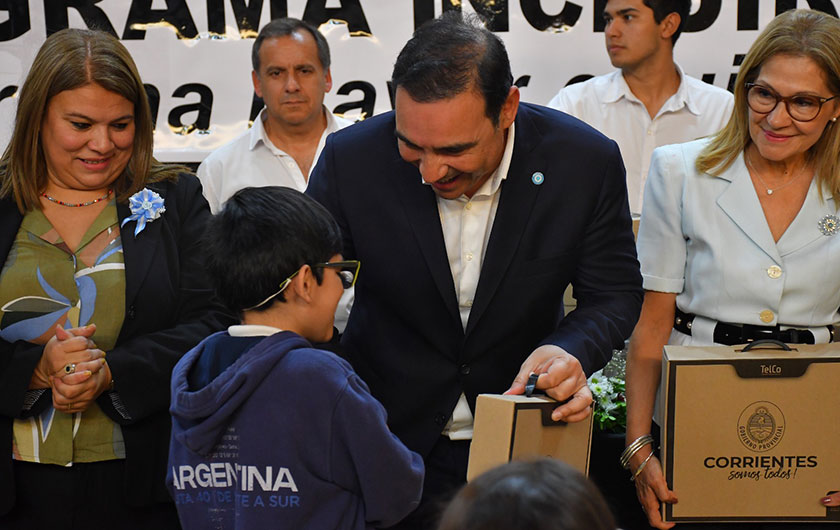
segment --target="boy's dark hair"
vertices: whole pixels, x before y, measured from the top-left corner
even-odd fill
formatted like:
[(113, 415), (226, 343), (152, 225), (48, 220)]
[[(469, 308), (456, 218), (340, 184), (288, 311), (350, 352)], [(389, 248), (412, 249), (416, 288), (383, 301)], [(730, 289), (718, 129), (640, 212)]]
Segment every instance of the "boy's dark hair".
[[(281, 283), (304, 264), (323, 263), (342, 251), (342, 241), (339, 227), (329, 212), (313, 199), (291, 188), (270, 186), (257, 188), (244, 188), (232, 196), (224, 205), (223, 209), (208, 222), (203, 239), (207, 257), (207, 269), (219, 296), (230, 309), (239, 313), (244, 309), (254, 306), (279, 289)], [(271, 307), (274, 301), (286, 301), (282, 293), (254, 311), (262, 311)], [(323, 277), (323, 269), (312, 269), (319, 285)]]
[(441, 16), (422, 25), (404, 47), (397, 58), (392, 75), (392, 89), (395, 95), (397, 88), (402, 87), (416, 101), (424, 103), (433, 102), (451, 98), (468, 90), (475, 90), (483, 96), (485, 103), (485, 113), (494, 125), (498, 125), (501, 109), (508, 96), (513, 80), (507, 53), (501, 39), (483, 27), (475, 16), (463, 16), (457, 11), (448, 11)]
[(259, 74), (260, 64), (259, 51), (265, 39), (274, 38), (279, 38), (289, 36), (297, 32), (307, 32), (314, 38), (317, 48), (318, 57), (322, 68), (325, 70), (329, 69), (331, 61), (329, 46), (325, 38), (315, 27), (304, 21), (294, 18), (279, 18), (273, 20), (268, 23), (261, 29), (252, 46), (251, 58), (253, 70)]
[(531, 461), (514, 461), (486, 472), (462, 488), (444, 512), (437, 530), (614, 530), (616, 527), (609, 508), (594, 484), (574, 469), (558, 460), (545, 458)]
[(673, 46), (686, 26), (691, 6), (691, 0), (643, 0), (643, 3), (653, 11), (654, 15), (654, 19), (657, 24), (661, 23), (664, 18), (669, 14), (673, 12), (677, 13), (680, 17), (680, 24), (677, 31), (671, 36)]

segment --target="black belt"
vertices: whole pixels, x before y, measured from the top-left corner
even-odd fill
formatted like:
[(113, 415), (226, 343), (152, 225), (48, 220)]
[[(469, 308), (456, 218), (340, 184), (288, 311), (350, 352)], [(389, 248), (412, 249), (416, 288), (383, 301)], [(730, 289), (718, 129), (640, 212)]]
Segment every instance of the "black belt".
[[(780, 325), (772, 326), (764, 326), (718, 322), (715, 327), (713, 337), (714, 343), (729, 345), (744, 344), (763, 339), (774, 339), (782, 342), (794, 344), (815, 344), (815, 338), (811, 330), (791, 329), (780, 329)], [(691, 330), (693, 321), (696, 315), (685, 313), (677, 308), (675, 314), (674, 329), (688, 335), (692, 334)], [(830, 342), (835, 342), (834, 326), (827, 326), (830, 336)]]

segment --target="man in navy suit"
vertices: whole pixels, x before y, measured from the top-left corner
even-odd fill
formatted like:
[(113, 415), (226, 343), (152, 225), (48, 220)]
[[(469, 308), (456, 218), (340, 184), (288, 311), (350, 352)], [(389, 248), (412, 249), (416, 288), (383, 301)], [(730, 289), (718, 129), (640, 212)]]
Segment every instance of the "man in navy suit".
[[(546, 108), (520, 102), (502, 40), (480, 26), (450, 13), (419, 28), (401, 52), (394, 67), (395, 112), (377, 116), (329, 136), (307, 191), (334, 214), (344, 234), (344, 257), (363, 262), (356, 288), (356, 300), (342, 342), (350, 361), (388, 411), (391, 430), (424, 457), (427, 469), (424, 503), (400, 528), (429, 528), (430, 507), (464, 482), (477, 393), (522, 393), (530, 373), (540, 374), (536, 387), (564, 403), (553, 411), (554, 420), (580, 421), (590, 414), (592, 399), (585, 377), (602, 366), (633, 329), (641, 306), (641, 281), (629, 215), (624, 169), (616, 144), (580, 121)], [(563, 293), (571, 282), (578, 307), (564, 317)]]

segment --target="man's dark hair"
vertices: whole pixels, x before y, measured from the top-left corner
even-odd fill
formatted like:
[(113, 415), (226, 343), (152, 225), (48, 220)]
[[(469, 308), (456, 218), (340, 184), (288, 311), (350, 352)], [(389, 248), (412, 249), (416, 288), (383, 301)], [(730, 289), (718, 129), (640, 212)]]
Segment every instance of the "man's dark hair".
[(498, 126), (501, 109), (508, 95), (513, 82), (508, 56), (504, 45), (498, 37), (482, 26), (476, 16), (461, 16), (460, 12), (450, 11), (418, 28), (397, 57), (392, 76), (392, 89), (395, 94), (398, 87), (404, 88), (413, 100), (425, 103), (448, 99), (471, 89), (477, 90), (485, 100), (485, 114), (494, 124)]
[[(241, 189), (224, 204), (223, 209), (208, 222), (203, 239), (207, 263), (207, 269), (219, 296), (230, 309), (238, 313), (261, 302), (272, 293), (277, 291), (281, 283), (304, 264), (311, 265), (326, 262), (343, 249), (340, 229), (329, 212), (315, 200), (291, 188), (271, 186)], [(312, 269), (319, 285), (323, 277), (323, 269)], [(273, 306), (271, 300), (255, 310), (261, 311)], [(282, 292), (272, 300), (285, 302)]]
[(554, 459), (544, 458), (532, 461), (514, 461), (486, 472), (462, 488), (443, 513), (438, 530), (614, 530), (616, 527), (607, 504), (594, 484), (581, 474), (566, 464)]
[(265, 39), (277, 38), (290, 36), (297, 32), (307, 32), (314, 38), (317, 48), (319, 61), (323, 69), (327, 70), (331, 63), (329, 46), (325, 38), (318, 30), (308, 23), (298, 19), (292, 18), (279, 18), (271, 21), (262, 28), (254, 42), (251, 55), (253, 71), (259, 73), (260, 64), (259, 51)]
[(657, 24), (661, 23), (666, 16), (673, 12), (677, 13), (680, 17), (680, 24), (678, 28), (672, 36), (672, 45), (675, 44), (680, 35), (686, 26), (691, 6), (691, 0), (643, 0), (643, 3), (653, 11), (654, 15), (654, 19)]

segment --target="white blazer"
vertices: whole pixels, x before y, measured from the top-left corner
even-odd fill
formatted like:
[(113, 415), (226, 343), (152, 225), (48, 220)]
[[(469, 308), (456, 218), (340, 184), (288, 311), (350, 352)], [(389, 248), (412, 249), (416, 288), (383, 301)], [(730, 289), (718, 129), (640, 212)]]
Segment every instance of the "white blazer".
[(675, 331), (671, 342), (711, 344), (716, 321), (735, 323), (810, 329), (818, 342), (827, 342), (830, 334), (825, 326), (840, 322), (840, 230), (832, 232), (821, 227), (820, 221), (838, 223), (837, 206), (832, 198), (819, 189), (814, 178), (801, 210), (778, 242), (774, 241), (742, 155), (718, 177), (696, 171), (695, 160), (708, 140), (659, 147), (654, 152), (645, 192), (645, 200), (638, 237), (638, 250), (645, 290), (678, 293), (676, 304), (681, 311), (698, 315), (692, 327), (692, 340)]

